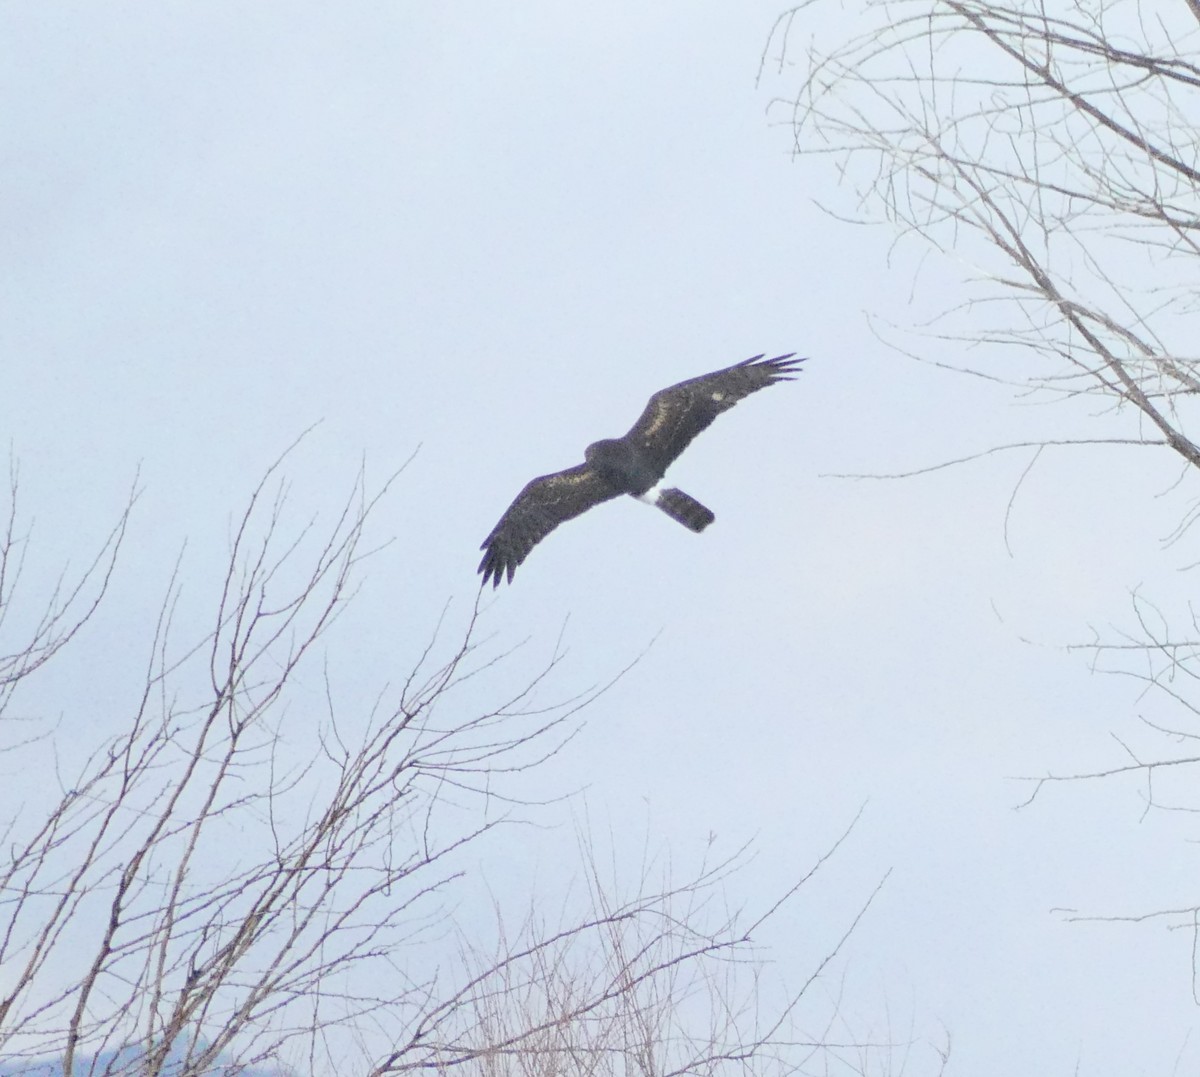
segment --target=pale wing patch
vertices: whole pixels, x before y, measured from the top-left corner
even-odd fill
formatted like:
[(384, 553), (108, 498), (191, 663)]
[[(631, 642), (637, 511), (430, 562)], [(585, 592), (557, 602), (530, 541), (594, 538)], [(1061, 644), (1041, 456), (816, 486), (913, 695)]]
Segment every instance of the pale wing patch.
[(726, 394), (722, 391), (714, 391), (711, 395), (711, 399), (715, 402), (719, 402), (725, 399)]
[(643, 440), (648, 443), (653, 436), (657, 433), (660, 428), (664, 426), (669, 416), (670, 410), (662, 401), (655, 404), (656, 412), (647, 428), (642, 433)]

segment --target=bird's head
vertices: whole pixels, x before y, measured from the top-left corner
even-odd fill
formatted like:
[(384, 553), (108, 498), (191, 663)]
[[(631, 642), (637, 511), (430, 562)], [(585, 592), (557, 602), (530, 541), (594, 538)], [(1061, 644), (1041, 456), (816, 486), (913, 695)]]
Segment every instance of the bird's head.
[(601, 464), (613, 457), (612, 447), (615, 443), (614, 439), (603, 439), (587, 446), (584, 453), (586, 462), (594, 464)]

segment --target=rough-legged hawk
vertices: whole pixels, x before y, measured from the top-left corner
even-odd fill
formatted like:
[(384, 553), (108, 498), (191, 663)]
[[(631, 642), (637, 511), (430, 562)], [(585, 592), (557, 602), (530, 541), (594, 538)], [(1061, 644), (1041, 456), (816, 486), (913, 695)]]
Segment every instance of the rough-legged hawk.
[(485, 552), (478, 569), (483, 575), (483, 586), (490, 580), (496, 588), (505, 574), (511, 583), (515, 571), (536, 544), (560, 524), (605, 501), (626, 493), (655, 506), (694, 532), (700, 532), (716, 518), (710, 510), (679, 489), (662, 489), (657, 485), (668, 467), (715, 418), (751, 393), (779, 381), (791, 380), (801, 361), (791, 354), (769, 359), (760, 355), (737, 364), (666, 388), (654, 394), (637, 422), (622, 438), (601, 440), (586, 447), (584, 463), (560, 472), (535, 478), (524, 487), (481, 546)]

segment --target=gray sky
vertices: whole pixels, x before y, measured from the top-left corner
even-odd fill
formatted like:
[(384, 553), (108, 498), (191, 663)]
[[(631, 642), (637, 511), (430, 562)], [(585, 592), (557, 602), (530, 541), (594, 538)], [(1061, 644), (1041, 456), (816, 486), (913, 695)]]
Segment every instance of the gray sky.
[[(202, 605), (223, 556), (229, 523), (264, 469), (303, 429), (320, 422), (289, 465), (299, 505), (334, 506), (362, 461), (378, 481), (419, 448), (379, 526), (396, 541), (374, 561), (355, 616), (368, 631), (350, 648), (366, 674), (398, 677), (420, 650), (446, 600), (462, 615), (474, 600), (479, 542), (527, 479), (577, 462), (587, 441), (624, 432), (655, 389), (762, 352), (810, 355), (802, 377), (741, 404), (694, 444), (669, 476), (718, 514), (700, 539), (629, 500), (609, 504), (555, 533), (486, 607), (485, 631), (549, 655), (565, 623), (567, 686), (601, 682), (655, 641), (637, 666), (591, 709), (584, 734), (541, 776), (555, 792), (586, 785), (590, 816), (691, 857), (715, 834), (732, 847), (753, 836), (760, 852), (743, 885), (781, 888), (823, 851), (865, 802), (864, 817), (811, 898), (770, 940), (785, 969), (832, 942), (887, 868), (894, 872), (830, 978), (853, 1034), (916, 1039), (908, 1073), (933, 1072), (943, 1026), (952, 1036), (954, 1071), (975, 1074), (1189, 1072), (1200, 1064), (1186, 939), (1155, 926), (1068, 924), (1053, 908), (1112, 915), (1190, 902), (1196, 879), (1178, 816), (1145, 817), (1135, 783), (1057, 788), (1023, 811), (1016, 777), (1123, 762), (1110, 732), (1135, 735), (1138, 715), (1166, 714), (1131, 681), (1089, 675), (1086, 658), (1059, 649), (1109, 624), (1129, 626), (1131, 589), (1170, 601), (1188, 550), (1160, 545), (1185, 508), (1165, 456), (1077, 448), (1043, 456), (1007, 509), (1030, 454), (1011, 453), (908, 481), (850, 482), (831, 473), (902, 471), (1033, 436), (1130, 434), (1120, 419), (1014, 401), (1006, 389), (920, 366), (886, 346), (871, 328), (916, 323), (953, 302), (958, 267), (821, 212), (817, 201), (851, 214), (829, 162), (790, 158), (791, 132), (769, 122), (767, 101), (793, 88), (787, 72), (754, 85), (776, 4), (522, 4), (8, 4), (0, 6), (4, 198), (0, 200), (0, 409), (45, 572), (106, 532), (139, 468), (144, 493), (105, 628), (109, 639), (145, 631), (185, 538), (190, 598)], [(142, 655), (97, 641), (79, 719), (98, 726)], [(530, 838), (529, 864), (552, 864), (571, 834), (565, 825)], [(954, 353), (908, 339), (932, 358)]]

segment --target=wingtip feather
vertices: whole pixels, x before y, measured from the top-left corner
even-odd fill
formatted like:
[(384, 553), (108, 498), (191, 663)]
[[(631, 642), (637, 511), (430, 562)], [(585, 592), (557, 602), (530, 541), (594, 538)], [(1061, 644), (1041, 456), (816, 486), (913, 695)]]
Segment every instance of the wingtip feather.
[(788, 353), (765, 361), (759, 365), (771, 367), (774, 380), (795, 380), (794, 376), (805, 369), (799, 364), (804, 363), (808, 357), (794, 358), (798, 353)]

